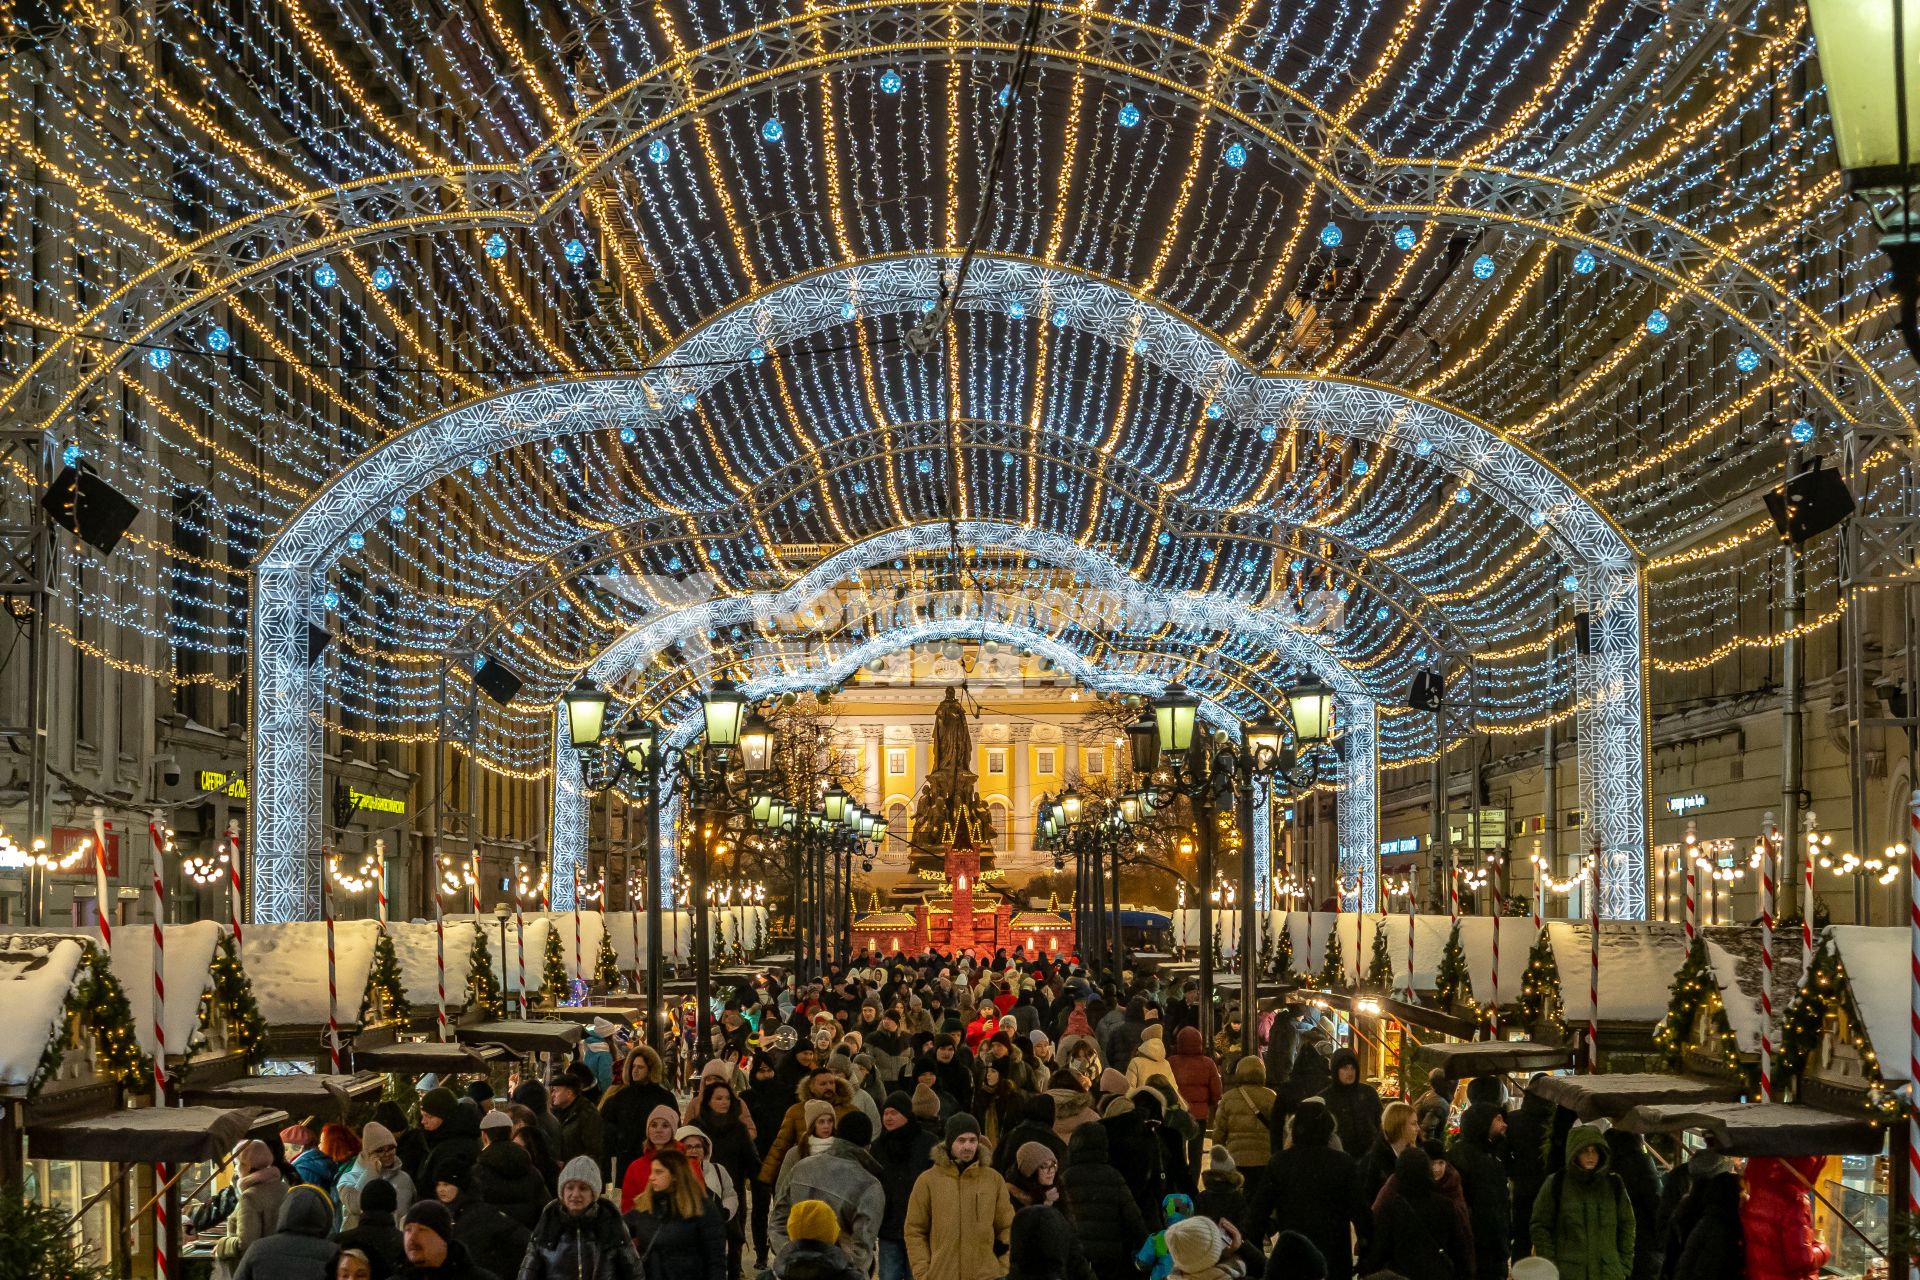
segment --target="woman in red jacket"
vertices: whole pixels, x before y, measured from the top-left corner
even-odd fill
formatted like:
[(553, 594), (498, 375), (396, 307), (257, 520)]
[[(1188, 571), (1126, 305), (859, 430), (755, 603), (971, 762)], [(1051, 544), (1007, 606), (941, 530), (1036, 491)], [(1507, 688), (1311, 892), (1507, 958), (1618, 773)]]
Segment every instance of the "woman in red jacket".
[(1807, 1191), (1826, 1161), (1818, 1155), (1789, 1158), (1757, 1157), (1747, 1160), (1746, 1173), (1747, 1194), (1740, 1211), (1748, 1280), (1813, 1280), (1830, 1258), (1830, 1249), (1815, 1236)]
[(1197, 1125), (1197, 1133), (1189, 1142), (1188, 1160), (1190, 1168), (1197, 1170), (1212, 1111), (1223, 1095), (1223, 1082), (1218, 1067), (1205, 1051), (1202, 1035), (1196, 1026), (1182, 1026), (1176, 1035), (1174, 1048), (1167, 1060), (1182, 1099)]

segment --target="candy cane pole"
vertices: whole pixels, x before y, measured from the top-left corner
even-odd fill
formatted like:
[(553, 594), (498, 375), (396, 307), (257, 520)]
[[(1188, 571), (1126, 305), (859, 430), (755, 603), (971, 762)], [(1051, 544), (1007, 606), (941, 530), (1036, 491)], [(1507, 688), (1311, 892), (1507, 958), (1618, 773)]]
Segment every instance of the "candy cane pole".
[(167, 1244), (168, 1224), (167, 1194), (165, 1189), (171, 1169), (166, 1163), (155, 1163), (155, 1184), (161, 1189), (154, 1199), (155, 1263), (155, 1280), (167, 1280), (170, 1275)]
[(107, 841), (103, 807), (95, 806), (92, 810), (92, 819), (94, 831), (94, 860), (96, 883), (96, 899), (98, 922), (103, 946), (110, 958), (112, 953), (111, 907), (108, 897), (108, 882), (106, 864)]
[(1761, 875), (1760, 932), (1762, 965), (1760, 995), (1762, 1022), (1760, 1033), (1760, 1073), (1759, 1080), (1762, 1102), (1772, 1102), (1774, 1098), (1772, 1070), (1774, 1017), (1772, 995), (1774, 971), (1773, 932), (1776, 887), (1775, 876), (1776, 847), (1771, 837), (1761, 840)]
[(242, 850), (237, 821), (230, 820), (227, 827), (226, 838), (228, 846), (230, 926), (233, 934), (236, 961), (240, 960), (243, 947), (242, 930), (243, 901), (240, 866)]
[(1408, 884), (1406, 921), (1407, 925), (1407, 948), (1406, 999), (1409, 1004), (1417, 1002), (1414, 977), (1415, 957), (1415, 901), (1412, 885)]
[(1811, 974), (1813, 964), (1815, 899), (1814, 890), (1814, 867), (1811, 859), (1805, 859), (1803, 869), (1802, 912), (1801, 930), (1802, 946), (1802, 975)]
[[(162, 827), (162, 816), (157, 810), (150, 819), (149, 830), (153, 845), (152, 886), (155, 894), (153, 922), (153, 954), (152, 959), (154, 994), (152, 1014), (152, 1031), (155, 1044), (154, 1071), (156, 1090), (155, 1105), (165, 1105), (167, 1085), (165, 1026), (165, 938), (163, 925), (166, 901), (163, 879), (163, 857), (165, 850), (165, 838)], [(162, 1222), (165, 1209), (158, 1209)]]
[(1694, 820), (1689, 819), (1682, 853), (1685, 874), (1684, 905), (1683, 923), (1686, 942), (1690, 954), (1697, 932), (1697, 866), (1695, 857), (1696, 831)]
[(389, 905), (386, 875), (386, 845), (384, 837), (376, 837), (374, 844), (374, 853), (377, 899), (377, 916), (380, 927), (383, 933), (389, 922)]
[(477, 921), (481, 911), (481, 900), (479, 886), (480, 859), (477, 849), (470, 852), (468, 878), (470, 893), (470, 908)]
[[(1910, 795), (1909, 811), (1910, 943), (1910, 1078), (1916, 1091), (1920, 1093), (1920, 788)], [(1908, 1209), (1910, 1214), (1920, 1213), (1920, 1180), (1913, 1176), (1920, 1171), (1920, 1108), (1909, 1107), (1909, 1176)], [(1811, 919), (1811, 898), (1806, 916)]]
[(1601, 851), (1596, 835), (1590, 867), (1590, 977), (1587, 1049), (1587, 1065), (1590, 1073), (1598, 1073), (1598, 983), (1600, 968), (1600, 923)]
[(1500, 925), (1501, 917), (1498, 900), (1499, 895), (1495, 893), (1495, 908), (1492, 915), (1492, 998), (1490, 1020), (1491, 1031), (1494, 1038), (1498, 1038), (1499, 1026)]
[(341, 1074), (340, 1045), (337, 1012), (337, 979), (332, 867), (323, 867), (323, 917), (325, 926), (327, 961), (328, 1019), (329, 1049), (331, 1072), (336, 1075)]
[(1450, 884), (1449, 890), (1450, 906), (1450, 924), (1457, 925), (1459, 918), (1459, 872), (1457, 866), (1449, 866)]
[(582, 888), (582, 882), (578, 867), (574, 869), (575, 892), (575, 906), (573, 912), (573, 944), (576, 980), (583, 976), (583, 960), (581, 914), (580, 908)]
[(1548, 873), (1548, 868), (1542, 863), (1536, 863), (1535, 887), (1533, 917), (1533, 934), (1537, 938), (1543, 927), (1544, 903)]
[(437, 981), (436, 996), (438, 1034), (441, 1042), (449, 1040), (446, 1009), (446, 977), (444, 919), (441, 890), (437, 882), (433, 891), (433, 899), (436, 939)]
[(522, 909), (522, 899), (519, 880), (516, 875), (514, 891), (514, 904), (516, 943), (516, 990), (518, 1011), (521, 1020), (526, 1021), (528, 1016), (526, 998), (525, 975), (524, 919)]

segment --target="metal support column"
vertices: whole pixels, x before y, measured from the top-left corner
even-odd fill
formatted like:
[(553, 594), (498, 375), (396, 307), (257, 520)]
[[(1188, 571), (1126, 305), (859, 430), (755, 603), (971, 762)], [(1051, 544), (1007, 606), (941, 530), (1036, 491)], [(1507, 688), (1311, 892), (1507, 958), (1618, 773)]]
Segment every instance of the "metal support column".
[(1203, 1045), (1210, 1045), (1212, 1035), (1215, 955), (1213, 950), (1211, 895), (1214, 873), (1214, 809), (1210, 776), (1203, 775), (1198, 795), (1192, 800), (1195, 819), (1199, 913), (1199, 955), (1200, 1027)]
[(1240, 963), (1241, 985), (1242, 1051), (1247, 1057), (1257, 1053), (1258, 974), (1257, 938), (1259, 930), (1259, 919), (1254, 878), (1254, 852), (1253, 835), (1255, 804), (1254, 794), (1255, 786), (1248, 769), (1242, 769), (1237, 790), (1237, 824), (1242, 838), (1239, 880), (1240, 906), (1240, 927), (1237, 951)]
[(662, 1027), (663, 930), (664, 926), (662, 864), (659, 834), (660, 810), (659, 765), (650, 759), (645, 773), (647, 802), (645, 840), (645, 877), (647, 929), (646, 984), (646, 1002), (648, 1022), (648, 1045), (658, 1053), (664, 1050)]

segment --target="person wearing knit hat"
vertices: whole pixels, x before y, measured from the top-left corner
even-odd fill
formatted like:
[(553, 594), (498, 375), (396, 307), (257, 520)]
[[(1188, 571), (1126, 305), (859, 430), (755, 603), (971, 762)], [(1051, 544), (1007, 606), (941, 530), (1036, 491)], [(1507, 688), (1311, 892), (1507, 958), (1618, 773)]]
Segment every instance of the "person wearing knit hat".
[(983, 1280), (1004, 1274), (1014, 1212), (1004, 1179), (990, 1166), (991, 1148), (981, 1141), (981, 1124), (970, 1114), (962, 1112), (946, 1121), (943, 1144), (935, 1151), (932, 1167), (916, 1181), (909, 1199), (904, 1230), (909, 1267), (914, 1280)]
[(832, 1207), (823, 1201), (814, 1199), (796, 1202), (787, 1215), (785, 1227), (787, 1242), (771, 1262), (770, 1273), (776, 1280), (865, 1280), (866, 1272), (856, 1268), (839, 1244), (841, 1233), (839, 1220)]
[(558, 1180), (558, 1196), (544, 1207), (534, 1228), (516, 1275), (534, 1280), (577, 1280), (582, 1274), (636, 1280), (646, 1273), (618, 1209), (601, 1195), (603, 1185), (600, 1166), (585, 1157), (577, 1157), (562, 1168)]
[(272, 1233), (254, 1241), (231, 1274), (237, 1280), (330, 1280), (332, 1263), (339, 1249), (330, 1237), (335, 1213), (332, 1197), (318, 1187), (302, 1184), (289, 1189), (279, 1207)]
[(432, 1089), (421, 1095), (420, 1102), (421, 1127), (430, 1134), (455, 1117), (458, 1110), (458, 1100), (450, 1089), (440, 1086)]
[(288, 1186), (274, 1162), (272, 1149), (262, 1140), (250, 1140), (241, 1145), (238, 1157), (239, 1174), (235, 1204), (225, 1223), (226, 1235), (215, 1244), (216, 1277), (230, 1276), (239, 1259), (258, 1241), (275, 1231)]
[(360, 1198), (364, 1187), (371, 1182), (384, 1180), (393, 1186), (397, 1199), (397, 1210), (402, 1211), (416, 1198), (415, 1183), (400, 1165), (396, 1135), (385, 1125), (374, 1119), (363, 1126), (360, 1136), (361, 1149), (350, 1165), (341, 1172), (336, 1182), (335, 1195), (339, 1210), (339, 1230), (350, 1230), (358, 1224), (360, 1217)]
[(1211, 1148), (1206, 1167), (1200, 1176), (1200, 1190), (1195, 1202), (1197, 1215), (1216, 1220), (1225, 1219), (1245, 1236), (1252, 1221), (1249, 1202), (1245, 1189), (1245, 1178), (1238, 1168), (1230, 1152), (1224, 1147)]
[(403, 1246), (407, 1264), (400, 1275), (410, 1280), (478, 1280), (494, 1274), (473, 1261), (473, 1247), (457, 1237), (454, 1214), (446, 1206), (431, 1199), (423, 1199), (409, 1209), (403, 1221)]
[[(665, 1150), (671, 1150), (686, 1154), (684, 1147), (673, 1136), (679, 1125), (679, 1113), (675, 1107), (661, 1105), (648, 1116), (645, 1126), (645, 1141), (638, 1157), (627, 1166), (621, 1178), (621, 1204), (623, 1212), (630, 1210), (647, 1185), (656, 1155)], [(693, 1160), (694, 1175), (705, 1186), (705, 1172), (700, 1161)]]
[(742, 1203), (741, 1194), (730, 1173), (713, 1159), (711, 1140), (705, 1131), (697, 1126), (689, 1124), (675, 1130), (672, 1141), (702, 1169), (704, 1184), (721, 1207), (726, 1218), (731, 1222), (737, 1219)]
[(1231, 1242), (1219, 1226), (1210, 1219), (1196, 1216), (1187, 1218), (1168, 1228), (1164, 1234), (1166, 1250), (1171, 1262), (1170, 1280), (1225, 1280), (1242, 1275), (1243, 1271), (1236, 1260), (1222, 1261)]
[(357, 1248), (369, 1258), (373, 1276), (388, 1277), (405, 1265), (402, 1231), (396, 1220), (398, 1207), (393, 1185), (377, 1177), (364, 1185), (359, 1198), (360, 1221), (356, 1227), (339, 1232), (336, 1242), (343, 1251)]

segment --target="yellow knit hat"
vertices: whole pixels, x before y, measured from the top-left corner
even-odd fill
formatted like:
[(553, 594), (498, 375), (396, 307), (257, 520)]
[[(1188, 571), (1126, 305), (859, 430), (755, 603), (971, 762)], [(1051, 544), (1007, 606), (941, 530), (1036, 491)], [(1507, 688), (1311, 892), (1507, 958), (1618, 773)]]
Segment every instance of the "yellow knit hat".
[(790, 1240), (811, 1240), (830, 1245), (836, 1244), (840, 1236), (840, 1225), (833, 1209), (822, 1200), (805, 1200), (792, 1205), (787, 1222), (787, 1234)]

